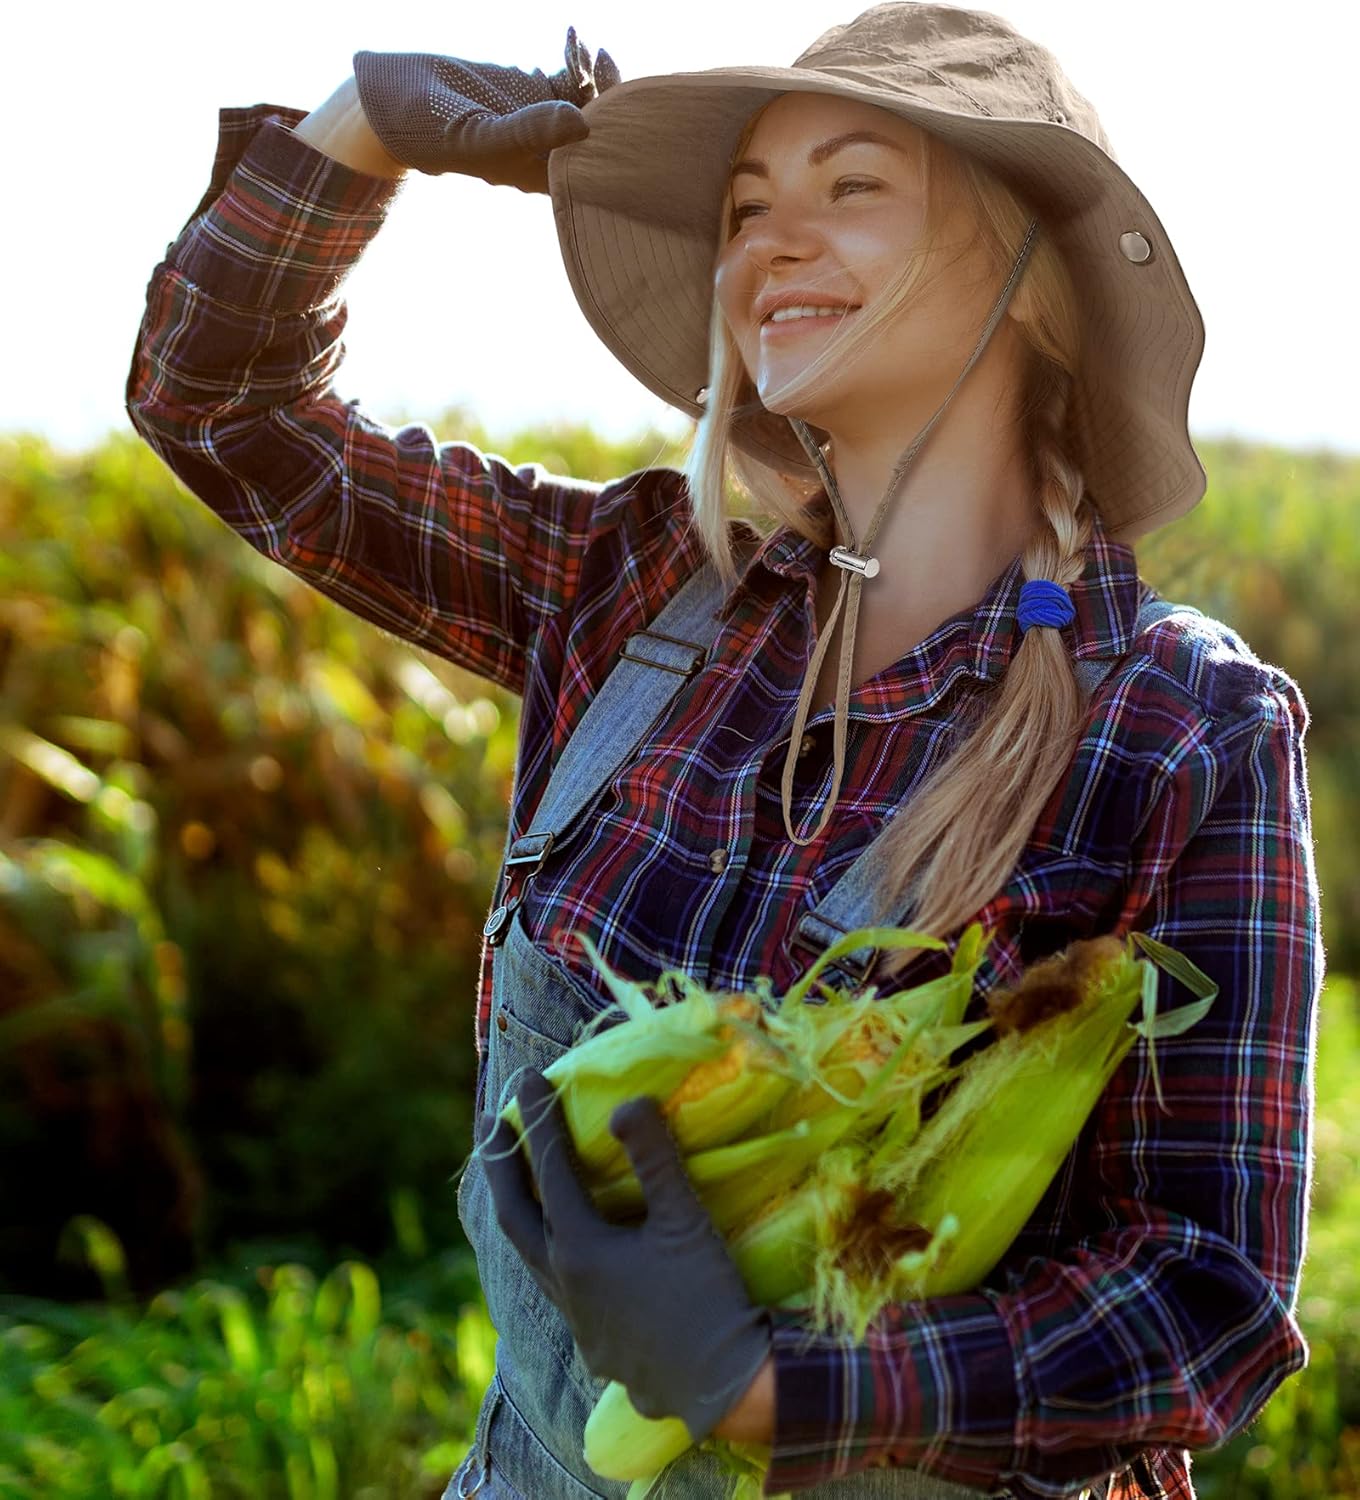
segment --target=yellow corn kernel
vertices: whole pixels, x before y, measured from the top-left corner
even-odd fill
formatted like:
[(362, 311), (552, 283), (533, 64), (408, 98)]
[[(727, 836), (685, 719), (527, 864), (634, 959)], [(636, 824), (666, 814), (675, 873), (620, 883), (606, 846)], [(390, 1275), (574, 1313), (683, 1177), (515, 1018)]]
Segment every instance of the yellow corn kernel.
[(763, 1123), (779, 1100), (794, 1087), (779, 1045), (764, 1032), (762, 1006), (745, 995), (724, 996), (717, 1004), (720, 1015), (734, 1017), (757, 1030), (756, 1036), (725, 1023), (717, 1027), (714, 1036), (725, 1050), (710, 1059), (698, 1062), (663, 1100), (661, 1108), (678, 1146), (686, 1154), (739, 1140)]
[[(740, 1041), (733, 1044), (718, 1058), (695, 1065), (663, 1104), (663, 1112), (671, 1117), (686, 1104), (704, 1099), (712, 1090), (736, 1079), (746, 1070), (752, 1049), (750, 1042)], [(722, 1027), (717, 1034), (722, 1041), (730, 1039), (731, 1027)]]

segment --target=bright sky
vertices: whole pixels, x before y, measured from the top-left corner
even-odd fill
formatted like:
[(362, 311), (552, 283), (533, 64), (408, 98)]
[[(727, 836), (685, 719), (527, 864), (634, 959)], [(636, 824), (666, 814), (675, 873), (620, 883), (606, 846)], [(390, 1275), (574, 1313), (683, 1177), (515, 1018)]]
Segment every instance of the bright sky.
[[(208, 183), (219, 107), (265, 101), (313, 109), (348, 75), (355, 50), (423, 50), (553, 72), (560, 67), (567, 23), (613, 55), (625, 77), (748, 63), (789, 63), (828, 26), (852, 18), (867, 0), (784, 0), (759, 6), (714, 0), (656, 7), (634, 0), (501, 0), (497, 3), (234, 0), (226, 6), (128, 4), (30, 7), (15, 33), (0, 111), (8, 208), (0, 249), (8, 355), (0, 364), (0, 431), (31, 430), (76, 447), (125, 422), (121, 391), (150, 273)], [(1205, 320), (1208, 341), (1190, 401), (1191, 432), (1358, 452), (1355, 267), (1360, 227), (1354, 183), (1354, 65), (1360, 53), (1360, 10), (1348, 0), (1137, 0), (999, 0), (994, 9), (1058, 56), (1075, 86), (1095, 103), (1121, 164), (1145, 192), (1170, 235)], [(388, 222), (346, 284), (351, 314), (338, 390), (387, 422), (469, 406), (496, 432), (552, 417), (583, 420), (614, 436), (653, 423), (678, 434), (688, 424), (617, 365), (580, 314), (562, 268), (548, 199), (455, 176), (412, 175)]]

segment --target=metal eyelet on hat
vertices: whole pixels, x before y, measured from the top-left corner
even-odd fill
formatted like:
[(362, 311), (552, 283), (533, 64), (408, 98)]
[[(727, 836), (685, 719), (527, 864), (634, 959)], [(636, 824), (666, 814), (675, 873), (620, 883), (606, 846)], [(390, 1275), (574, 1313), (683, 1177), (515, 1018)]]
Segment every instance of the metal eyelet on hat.
[(1053, 122), (1064, 126), (1068, 123), (1066, 115), (1061, 111), (1056, 111), (1052, 118)]
[(1126, 231), (1119, 236), (1119, 249), (1130, 262), (1141, 264), (1151, 260), (1153, 253), (1152, 246), (1143, 234), (1137, 231)]

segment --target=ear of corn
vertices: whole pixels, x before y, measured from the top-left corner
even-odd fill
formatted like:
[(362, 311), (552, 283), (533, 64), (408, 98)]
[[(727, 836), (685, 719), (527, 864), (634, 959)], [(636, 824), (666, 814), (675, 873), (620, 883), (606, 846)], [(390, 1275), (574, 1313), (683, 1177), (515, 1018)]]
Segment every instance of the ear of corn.
[[(561, 1055), (543, 1073), (556, 1090), (575, 1149), (586, 1173), (608, 1177), (628, 1168), (626, 1152), (607, 1126), (615, 1107), (623, 1099), (647, 1095), (662, 1101), (697, 1065), (719, 1056), (726, 1044), (706, 1031), (686, 1031), (673, 1025), (666, 1027), (667, 1014), (661, 1011), (644, 1036), (622, 1024)], [(525, 1128), (515, 1091), (518, 1075), (509, 1076), (500, 1113), (522, 1137)], [(701, 1018), (694, 1012), (688, 1019), (695, 1025)]]
[(624, 1387), (611, 1381), (593, 1408), (585, 1426), (583, 1450), (588, 1464), (602, 1478), (621, 1480), (644, 1479), (657, 1473), (693, 1445), (684, 1421), (674, 1417), (651, 1419), (643, 1417), (635, 1411)]
[(820, 1245), (835, 1236), (853, 1212), (865, 1150), (862, 1144), (845, 1142), (820, 1157), (813, 1171), (791, 1191), (769, 1203), (753, 1220), (741, 1228), (728, 1240), (728, 1249), (754, 1301), (769, 1307), (807, 1290)]
[[(807, 1308), (811, 1325), (860, 1337), (885, 1303), (971, 1289), (1000, 1261), (1066, 1157), (1110, 1078), (1139, 1034), (1151, 1042), (1180, 1032), (1201, 1018), (1217, 992), (1211, 981), (1177, 954), (1137, 935), (1127, 948), (1114, 938), (1075, 944), (1064, 954), (1033, 967), (1017, 985), (993, 998), (986, 1021), (961, 1022), (985, 941), (974, 927), (960, 941), (951, 975), (868, 1006), (872, 994), (851, 1001), (828, 991), (825, 1004), (778, 1008), (775, 1022), (786, 1022), (786, 1073), (799, 1082), (779, 1099), (744, 1157), (733, 1145), (688, 1157), (687, 1170), (713, 1194), (714, 1216), (754, 1301)], [(621, 1387), (611, 1386), (587, 1426), (586, 1459), (606, 1477), (636, 1480), (635, 1492), (690, 1446), (683, 1424), (650, 1423), (635, 1412)], [(773, 1156), (776, 1141), (802, 1122), (809, 1138), (826, 1121), (836, 1125), (835, 1140), (800, 1164), (801, 1175), (772, 1174), (761, 1208), (747, 1215), (752, 1179)], [(1134, 945), (1200, 996), (1198, 1004), (1156, 1017), (1156, 971), (1133, 956)], [(990, 1027), (996, 1037), (956, 1066), (950, 1057)], [(837, 947), (846, 952), (894, 929), (870, 929), (845, 937)], [(927, 1095), (938, 1105), (921, 1125)], [(822, 1018), (809, 1029), (801, 1018), (820, 1011)], [(1142, 1000), (1142, 1023), (1127, 1021)]]
[[(808, 1171), (814, 1162), (855, 1125), (855, 1115), (845, 1111), (817, 1119), (803, 1119), (786, 1128), (696, 1153), (685, 1158), (685, 1170), (719, 1232), (725, 1236), (734, 1227), (749, 1220)], [(594, 1188), (593, 1197), (597, 1207), (607, 1218), (624, 1219), (642, 1212), (644, 1202), (640, 1183), (631, 1171)]]
[(1004, 1254), (1064, 1162), (1101, 1094), (1136, 1038), (1126, 1023), (1142, 996), (1142, 966), (1128, 960), (1121, 943), (1099, 939), (1081, 949), (1082, 970), (1035, 967), (998, 1008), (1000, 1013), (1058, 1005), (1027, 1025), (1023, 1016), (965, 1064), (952, 1093), (905, 1151), (881, 1157), (871, 1168), (872, 1180), (901, 1203), (903, 1215), (931, 1230), (952, 1212), (960, 1230), (927, 1270), (899, 1278), (899, 1296), (942, 1295), (975, 1287)]

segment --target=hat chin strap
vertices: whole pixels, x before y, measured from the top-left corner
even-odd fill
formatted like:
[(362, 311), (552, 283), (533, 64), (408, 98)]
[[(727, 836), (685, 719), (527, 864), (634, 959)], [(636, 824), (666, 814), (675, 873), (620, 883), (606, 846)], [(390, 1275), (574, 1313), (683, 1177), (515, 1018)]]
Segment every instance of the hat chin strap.
[[(841, 570), (840, 584), (833, 609), (822, 632), (806, 676), (796, 710), (782, 780), (782, 802), (786, 831), (791, 842), (806, 847), (821, 834), (835, 807), (842, 780), (848, 701), (858, 615), (863, 579), (878, 576), (880, 562), (870, 554), (885, 513), (901, 487), (911, 463), (987, 345), (1013, 295), (1020, 274), (1030, 254), (1038, 220), (1032, 220), (1009, 277), (983, 329), (976, 346), (947, 396), (896, 464), (861, 549), (832, 473), (807, 424), (793, 417), (788, 421), (817, 469), (844, 535), (852, 545), (832, 547), (828, 560)], [(842, 637), (835, 704), (833, 783), (813, 833), (801, 839), (792, 828), (791, 805), (795, 760), (809, 712), (812, 694), (843, 603), (847, 600), (846, 627)]]

